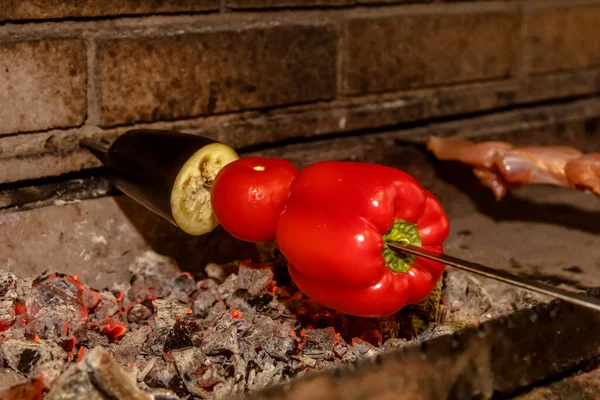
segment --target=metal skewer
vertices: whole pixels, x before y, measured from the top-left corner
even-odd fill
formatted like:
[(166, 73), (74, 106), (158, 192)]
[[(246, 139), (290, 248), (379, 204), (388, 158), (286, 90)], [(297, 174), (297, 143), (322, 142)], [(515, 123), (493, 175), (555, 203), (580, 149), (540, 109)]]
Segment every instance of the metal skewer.
[[(113, 143), (106, 139), (97, 140), (83, 139), (81, 145), (91, 151), (107, 166), (108, 160), (107, 155), (116, 143), (123, 142), (117, 150), (120, 155), (113, 161), (112, 169), (121, 171), (126, 170), (128, 178), (118, 177), (125, 193), (166, 219), (174, 223), (171, 213), (170, 202), (163, 194), (171, 192), (164, 189), (172, 187), (174, 176), (181, 168), (180, 163), (169, 164), (169, 171), (160, 163), (155, 162), (156, 159), (171, 160), (180, 159), (185, 152), (187, 158), (192, 150), (214, 141), (200, 136), (183, 134), (176, 132), (141, 130), (128, 131)], [(420, 247), (398, 242), (389, 242), (385, 244), (395, 252), (412, 254), (490, 278), (553, 297), (578, 305), (600, 311), (600, 299), (595, 298), (561, 289), (535, 281), (444, 254), (440, 254)], [(158, 176), (163, 183), (162, 191), (156, 184), (157, 179), (152, 179), (149, 186), (147, 176)], [(203, 182), (204, 189), (211, 191), (213, 185), (212, 181)], [(165, 149), (170, 151), (171, 156), (165, 156)], [(145, 153), (138, 149), (144, 146)]]
[(581, 306), (600, 311), (600, 299), (565, 290), (529, 279), (521, 277), (476, 263), (464, 260), (445, 254), (441, 254), (413, 245), (396, 242), (386, 242), (386, 245), (392, 250), (399, 253), (408, 253), (442, 263), (459, 269), (464, 270), (493, 279), (553, 297)]

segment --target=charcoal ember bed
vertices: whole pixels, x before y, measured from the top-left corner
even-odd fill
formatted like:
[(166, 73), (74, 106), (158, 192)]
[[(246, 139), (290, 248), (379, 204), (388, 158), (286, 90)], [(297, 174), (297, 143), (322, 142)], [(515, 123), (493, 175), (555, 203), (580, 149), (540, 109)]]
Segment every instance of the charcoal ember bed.
[(0, 373), (0, 393), (6, 397), (64, 399), (77, 398), (83, 394), (92, 399), (125, 398), (186, 398), (221, 399), (252, 392), (270, 385), (285, 383), (313, 371), (332, 369), (339, 365), (454, 332), (459, 329), (538, 304), (544, 299), (518, 289), (448, 269), (440, 289), (421, 304), (407, 308), (394, 317), (378, 320), (349, 317), (325, 309), (307, 300), (292, 284), (280, 258), (260, 263), (241, 262), (225, 265), (205, 265), (206, 276), (195, 277), (181, 271), (171, 259), (149, 252), (130, 265), (131, 280), (108, 288), (94, 288), (94, 282), (82, 282), (76, 277), (48, 272), (42, 275), (19, 280), (10, 272), (0, 271), (0, 352), (2, 363)]

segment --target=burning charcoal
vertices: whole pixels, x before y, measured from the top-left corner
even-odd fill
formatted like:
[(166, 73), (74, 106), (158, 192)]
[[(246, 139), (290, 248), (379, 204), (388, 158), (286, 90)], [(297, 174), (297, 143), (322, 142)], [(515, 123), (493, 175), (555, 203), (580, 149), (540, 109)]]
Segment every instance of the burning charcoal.
[(174, 325), (177, 319), (182, 318), (190, 314), (190, 309), (186, 306), (179, 305), (172, 301), (167, 299), (163, 300), (154, 300), (153, 305), (156, 310), (156, 314), (155, 325), (157, 330), (162, 330), (171, 329)]
[(233, 379), (237, 382), (243, 380), (246, 373), (246, 367), (247, 363), (244, 356), (240, 354), (234, 354), (231, 358), (231, 364), (233, 367)]
[(215, 279), (221, 282), (225, 281), (229, 275), (233, 274), (238, 268), (234, 265), (221, 265), (213, 263), (208, 263), (205, 268), (205, 272), (208, 277)]
[(119, 319), (110, 317), (106, 317), (103, 321), (98, 323), (94, 322), (90, 323), (90, 328), (97, 329), (100, 333), (104, 335), (108, 338), (110, 342), (117, 342), (127, 330), (126, 326)]
[(100, 299), (100, 294), (97, 292), (86, 287), (80, 283), (77, 277), (73, 277), (61, 274), (52, 274), (46, 277), (40, 277), (37, 281), (36, 285), (39, 284), (56, 289), (58, 291), (79, 301), (88, 309), (94, 308), (98, 303)]
[(54, 383), (59, 377), (62, 373), (65, 366), (65, 360), (54, 360), (52, 361), (46, 362), (38, 366), (32, 371), (31, 376), (38, 377), (43, 375), (43, 384), (46, 389), (50, 389)]
[(404, 347), (409, 343), (409, 341), (403, 338), (390, 338), (383, 344), (382, 349), (382, 350), (387, 351), (391, 351), (403, 348)]
[[(238, 344), (239, 352), (237, 355), (233, 355), (231, 359), (234, 362), (239, 355), (243, 360), (243, 366), (241, 372), (244, 376), (246, 372), (246, 361), (250, 360), (256, 357), (257, 352), (257, 348), (249, 343), (244, 336), (247, 333), (243, 333), (238, 335)], [(252, 332), (253, 328), (252, 327), (247, 330)]]
[(157, 361), (157, 359), (158, 358), (152, 357), (138, 374), (137, 378), (138, 382), (143, 382), (154, 367)]
[(477, 318), (482, 311), (485, 312), (491, 308), (493, 303), (493, 299), (481, 285), (478, 280), (474, 280), (465, 273), (461, 271), (457, 271), (446, 275), (446, 288), (448, 295), (452, 300), (448, 305), (449, 311), (464, 320), (477, 320)]
[(142, 299), (142, 300), (146, 299), (165, 298), (170, 294), (171, 288), (168, 281), (164, 277), (142, 276), (137, 275), (131, 282), (131, 286), (126, 296), (131, 300)]
[(208, 311), (206, 316), (203, 322), (203, 326), (209, 327), (214, 326), (221, 320), (222, 320), (224, 315), (228, 313), (226, 305), (223, 301), (217, 301)]
[(228, 376), (223, 365), (214, 363), (207, 365), (204, 364), (204, 355), (201, 349), (195, 348), (191, 348), (186, 350), (174, 352), (173, 357), (180, 375), (188, 391), (193, 394), (202, 397), (206, 390), (210, 390), (217, 384), (224, 381)]
[(241, 318), (242, 317), (248, 320), (253, 320), (256, 314), (256, 310), (251, 306), (246, 301), (249, 295), (245, 292), (236, 291), (232, 296), (227, 299), (227, 304), (232, 310), (232, 315), (237, 318)]
[(99, 302), (95, 308), (92, 316), (95, 321), (102, 321), (107, 317), (111, 317), (115, 315), (119, 309), (119, 305), (115, 296), (111, 292), (107, 291), (103, 291), (100, 295), (100, 299)]
[(168, 363), (161, 358), (155, 358), (156, 361), (150, 371), (143, 380), (145, 384), (152, 388), (162, 388), (171, 390), (180, 396), (187, 396), (189, 395), (183, 381), (179, 376), (175, 365), (172, 361)]
[(316, 364), (316, 360), (310, 357), (302, 355), (295, 355), (290, 357), (295, 360), (297, 360), (300, 364), (300, 368), (306, 368), (306, 367), (310, 368), (314, 368)]
[(249, 360), (247, 364), (246, 369), (245, 379), (247, 383), (248, 384), (253, 381), (258, 373), (262, 371), (261, 367), (255, 360), (251, 359), (252, 360)]
[(0, 394), (2, 391), (14, 386), (24, 383), (27, 381), (22, 375), (11, 369), (5, 368), (0, 368)]
[(342, 356), (341, 361), (343, 363), (350, 363), (356, 361), (358, 357), (354, 351), (348, 351)]
[(515, 304), (514, 305), (514, 309), (519, 309), (528, 308), (544, 303), (544, 298), (542, 295), (526, 290), (516, 290), (512, 295), (513, 300)]
[(177, 350), (172, 352), (172, 357), (174, 361), (177, 368), (179, 374), (182, 375), (195, 370), (199, 368), (204, 365), (205, 356), (202, 350), (199, 348), (192, 347), (184, 350)]
[(213, 306), (217, 300), (217, 296), (214, 291), (208, 290), (200, 290), (196, 296), (193, 305), (193, 310), (195, 315), (202, 316), (206, 316), (207, 312), (208, 312), (209, 308)]
[(261, 347), (264, 342), (273, 338), (286, 338), (295, 336), (295, 333), (291, 329), (287, 323), (281, 323), (265, 316), (257, 315), (254, 321), (255, 325), (253, 331), (244, 339), (255, 348)]
[(86, 371), (82, 370), (77, 363), (68, 369), (56, 382), (45, 398), (47, 400), (70, 400), (75, 399), (98, 400), (108, 400), (92, 383)]
[(330, 360), (322, 359), (318, 359), (320, 360), (316, 360), (316, 364), (315, 369), (320, 370), (330, 370), (335, 368), (340, 365), (339, 364), (338, 360), (334, 359)]
[(142, 379), (142, 380), (148, 387), (155, 388), (167, 388), (168, 382), (172, 379), (176, 372), (174, 367), (172, 370), (167, 367), (173, 363), (168, 363), (162, 358), (152, 357), (149, 363), (142, 371), (148, 370), (144, 376), (139, 375), (138, 380)]
[(277, 360), (286, 362), (289, 360), (289, 356), (294, 353), (297, 347), (297, 340), (293, 338), (273, 338), (265, 341), (262, 345), (262, 350), (264, 351), (272, 357)]
[(357, 357), (374, 357), (382, 351), (380, 349), (361, 339), (355, 338), (352, 343), (353, 349)]
[(107, 352), (100, 348), (95, 348), (89, 352), (81, 362), (74, 364), (62, 375), (56, 381), (46, 398), (52, 400), (67, 400), (84, 398), (90, 400), (125, 399), (131, 399), (140, 400), (147, 399), (146, 395), (138, 389), (119, 365), (115, 363)]
[(146, 320), (152, 316), (152, 310), (145, 305), (140, 303), (139, 303), (132, 306), (127, 313), (127, 321), (134, 323), (139, 323), (144, 320)]
[(37, 278), (34, 282), (34, 286), (43, 285), (54, 288), (54, 289), (74, 298), (77, 298), (79, 292), (79, 288), (74, 279), (68, 279), (66, 275), (53, 273), (54, 274), (44, 273)]
[(80, 295), (80, 299), (83, 304), (89, 309), (96, 307), (101, 299), (101, 297), (99, 293), (95, 291), (85, 287), (82, 287), (81, 290)]
[(53, 287), (42, 284), (33, 287), (26, 302), (27, 313), (29, 318), (27, 328), (29, 332), (43, 336), (51, 336), (64, 337), (68, 336), (70, 332), (76, 332), (84, 325), (87, 320), (88, 314), (86, 307), (75, 298)]
[(167, 276), (171, 277), (176, 275), (181, 272), (176, 262), (171, 258), (167, 256), (164, 256), (152, 251), (145, 251), (142, 255), (137, 257), (133, 263), (129, 268), (129, 270), (132, 274), (146, 276), (154, 276), (158, 277)]
[(218, 355), (222, 354), (229, 355), (239, 353), (239, 350), (237, 334), (237, 329), (235, 326), (231, 326), (225, 329), (208, 328), (204, 333), (202, 343), (203, 349), (207, 355)]
[[(248, 331), (252, 329), (254, 325), (251, 320), (249, 314), (243, 314), (242, 318), (237, 318), (232, 321), (232, 323), (237, 329), (238, 333), (238, 337), (246, 336), (248, 333)], [(232, 309), (232, 313), (236, 310)]]
[(137, 298), (143, 299), (151, 297), (154, 298), (162, 298), (167, 297), (170, 293), (172, 288), (171, 286), (170, 277), (177, 276), (180, 272), (178, 266), (171, 258), (154, 253), (156, 252), (147, 251), (141, 256), (137, 257), (129, 269), (134, 276), (131, 282), (131, 286), (127, 294), (129, 299), (134, 300)]
[(143, 326), (138, 329), (132, 331), (125, 335), (118, 345), (113, 345), (113, 351), (115, 359), (121, 364), (126, 365), (135, 362), (137, 356), (141, 353), (143, 348), (146, 344), (148, 338), (152, 331), (152, 329), (148, 326)]
[(9, 339), (2, 343), (2, 351), (9, 367), (28, 376), (32, 370), (41, 364), (56, 359), (63, 359), (66, 355), (63, 350), (56, 345), (52, 347), (44, 342), (33, 343), (19, 340)]
[(179, 396), (178, 396), (173, 392), (169, 390), (165, 389), (153, 389), (149, 394), (149, 396), (150, 400), (180, 400)]
[(173, 290), (169, 297), (177, 301), (184, 303), (188, 301), (190, 295), (196, 288), (196, 284), (193, 277), (189, 273), (185, 272), (173, 279), (172, 284)]
[[(127, 375), (132, 382), (137, 385), (137, 378), (141, 369), (138, 366), (137, 362), (132, 362), (124, 366), (124, 370)], [(138, 388), (143, 390), (144, 389), (138, 386)]]
[(193, 321), (177, 321), (172, 329), (169, 333), (166, 339), (163, 350), (166, 353), (175, 350), (179, 350), (189, 348), (193, 346), (195, 342), (199, 342), (200, 338), (200, 333), (202, 329), (200, 325)]
[(259, 312), (265, 312), (272, 307), (273, 296), (269, 293), (265, 293), (258, 296), (251, 298), (247, 300), (249, 305), (253, 306)]
[(431, 332), (432, 330), (430, 337), (431, 339), (439, 336), (447, 335), (451, 334), (456, 331), (456, 328), (450, 325), (439, 325), (431, 327)]
[(272, 281), (273, 277), (273, 273), (272, 269), (268, 267), (256, 268), (243, 265), (239, 267), (237, 285), (238, 289), (247, 290), (250, 295), (255, 296), (261, 293)]
[(237, 285), (238, 277), (236, 274), (230, 274), (226, 279), (219, 287), (218, 292), (220, 299), (226, 299), (230, 297), (237, 289)]
[(0, 333), (14, 324), (15, 319), (14, 300), (0, 300)]
[(17, 280), (16, 276), (12, 273), (8, 271), (4, 270), (0, 270), (0, 300), (16, 300), (17, 296), (16, 287), (17, 289)]
[(196, 284), (197, 290), (204, 291), (214, 291), (218, 289), (219, 284), (213, 279), (204, 279), (200, 281)]
[(185, 386), (185, 384), (181, 377), (178, 375), (174, 375), (172, 379), (169, 382), (167, 387), (181, 397), (185, 398), (189, 396), (190, 394)]
[(90, 351), (83, 360), (93, 383), (111, 398), (121, 399), (144, 400), (148, 398), (135, 384), (126, 373), (112, 358), (106, 351), (100, 348), (95, 348)]
[(228, 381), (221, 383), (216, 384), (213, 388), (212, 391), (214, 398), (217, 399), (229, 398), (236, 390), (233, 381), (229, 380)]
[(338, 357), (342, 357), (347, 354), (350, 349), (350, 347), (341, 335), (337, 334), (336, 337), (335, 345), (333, 350), (336, 356)]
[(250, 370), (247, 380), (247, 386), (250, 391), (261, 389), (273, 382), (281, 380), (283, 369), (281, 365), (277, 363), (269, 356), (266, 353), (262, 352), (259, 361), (259, 368)]
[(41, 376), (40, 378), (35, 378), (28, 381), (15, 384), (10, 386), (1, 387), (5, 385), (0, 385), (0, 399), (12, 399), (33, 400), (42, 399), (42, 397), (44, 386), (44, 380)]
[(88, 348), (93, 348), (99, 346), (105, 347), (109, 345), (109, 338), (105, 335), (95, 330), (86, 330), (84, 336), (80, 338), (80, 342), (84, 342)]
[(316, 359), (323, 359), (334, 358), (333, 350), (335, 345), (336, 337), (335, 331), (331, 328), (327, 329), (322, 329), (306, 330), (304, 333), (304, 339), (305, 341), (302, 348), (302, 353)]

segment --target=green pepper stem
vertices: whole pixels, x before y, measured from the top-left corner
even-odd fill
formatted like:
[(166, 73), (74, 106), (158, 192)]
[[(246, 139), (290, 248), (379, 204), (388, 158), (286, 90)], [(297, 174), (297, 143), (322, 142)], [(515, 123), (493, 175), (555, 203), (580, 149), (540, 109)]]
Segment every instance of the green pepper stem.
[[(383, 235), (384, 242), (397, 242), (419, 246), (421, 246), (421, 241), (419, 232), (416, 224), (411, 223), (400, 220), (395, 222), (387, 233)], [(407, 273), (410, 269), (416, 258), (416, 256), (409, 254), (400, 255), (390, 249), (385, 244), (382, 252), (386, 265), (389, 268), (394, 272), (398, 272)]]

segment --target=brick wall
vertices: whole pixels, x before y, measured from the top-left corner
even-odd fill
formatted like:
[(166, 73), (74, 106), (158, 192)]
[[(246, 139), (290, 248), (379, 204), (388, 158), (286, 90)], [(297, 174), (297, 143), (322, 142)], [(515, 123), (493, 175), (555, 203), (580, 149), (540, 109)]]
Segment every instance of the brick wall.
[(296, 0), (48, 0), (8, 0), (0, 2), (0, 184), (53, 176), (98, 166), (97, 161), (78, 146), (80, 138), (91, 135), (116, 135), (134, 127), (164, 128), (205, 134), (240, 148), (270, 142), (319, 135), (384, 129), (516, 107), (593, 96), (600, 92), (600, 1), (508, 1)]

